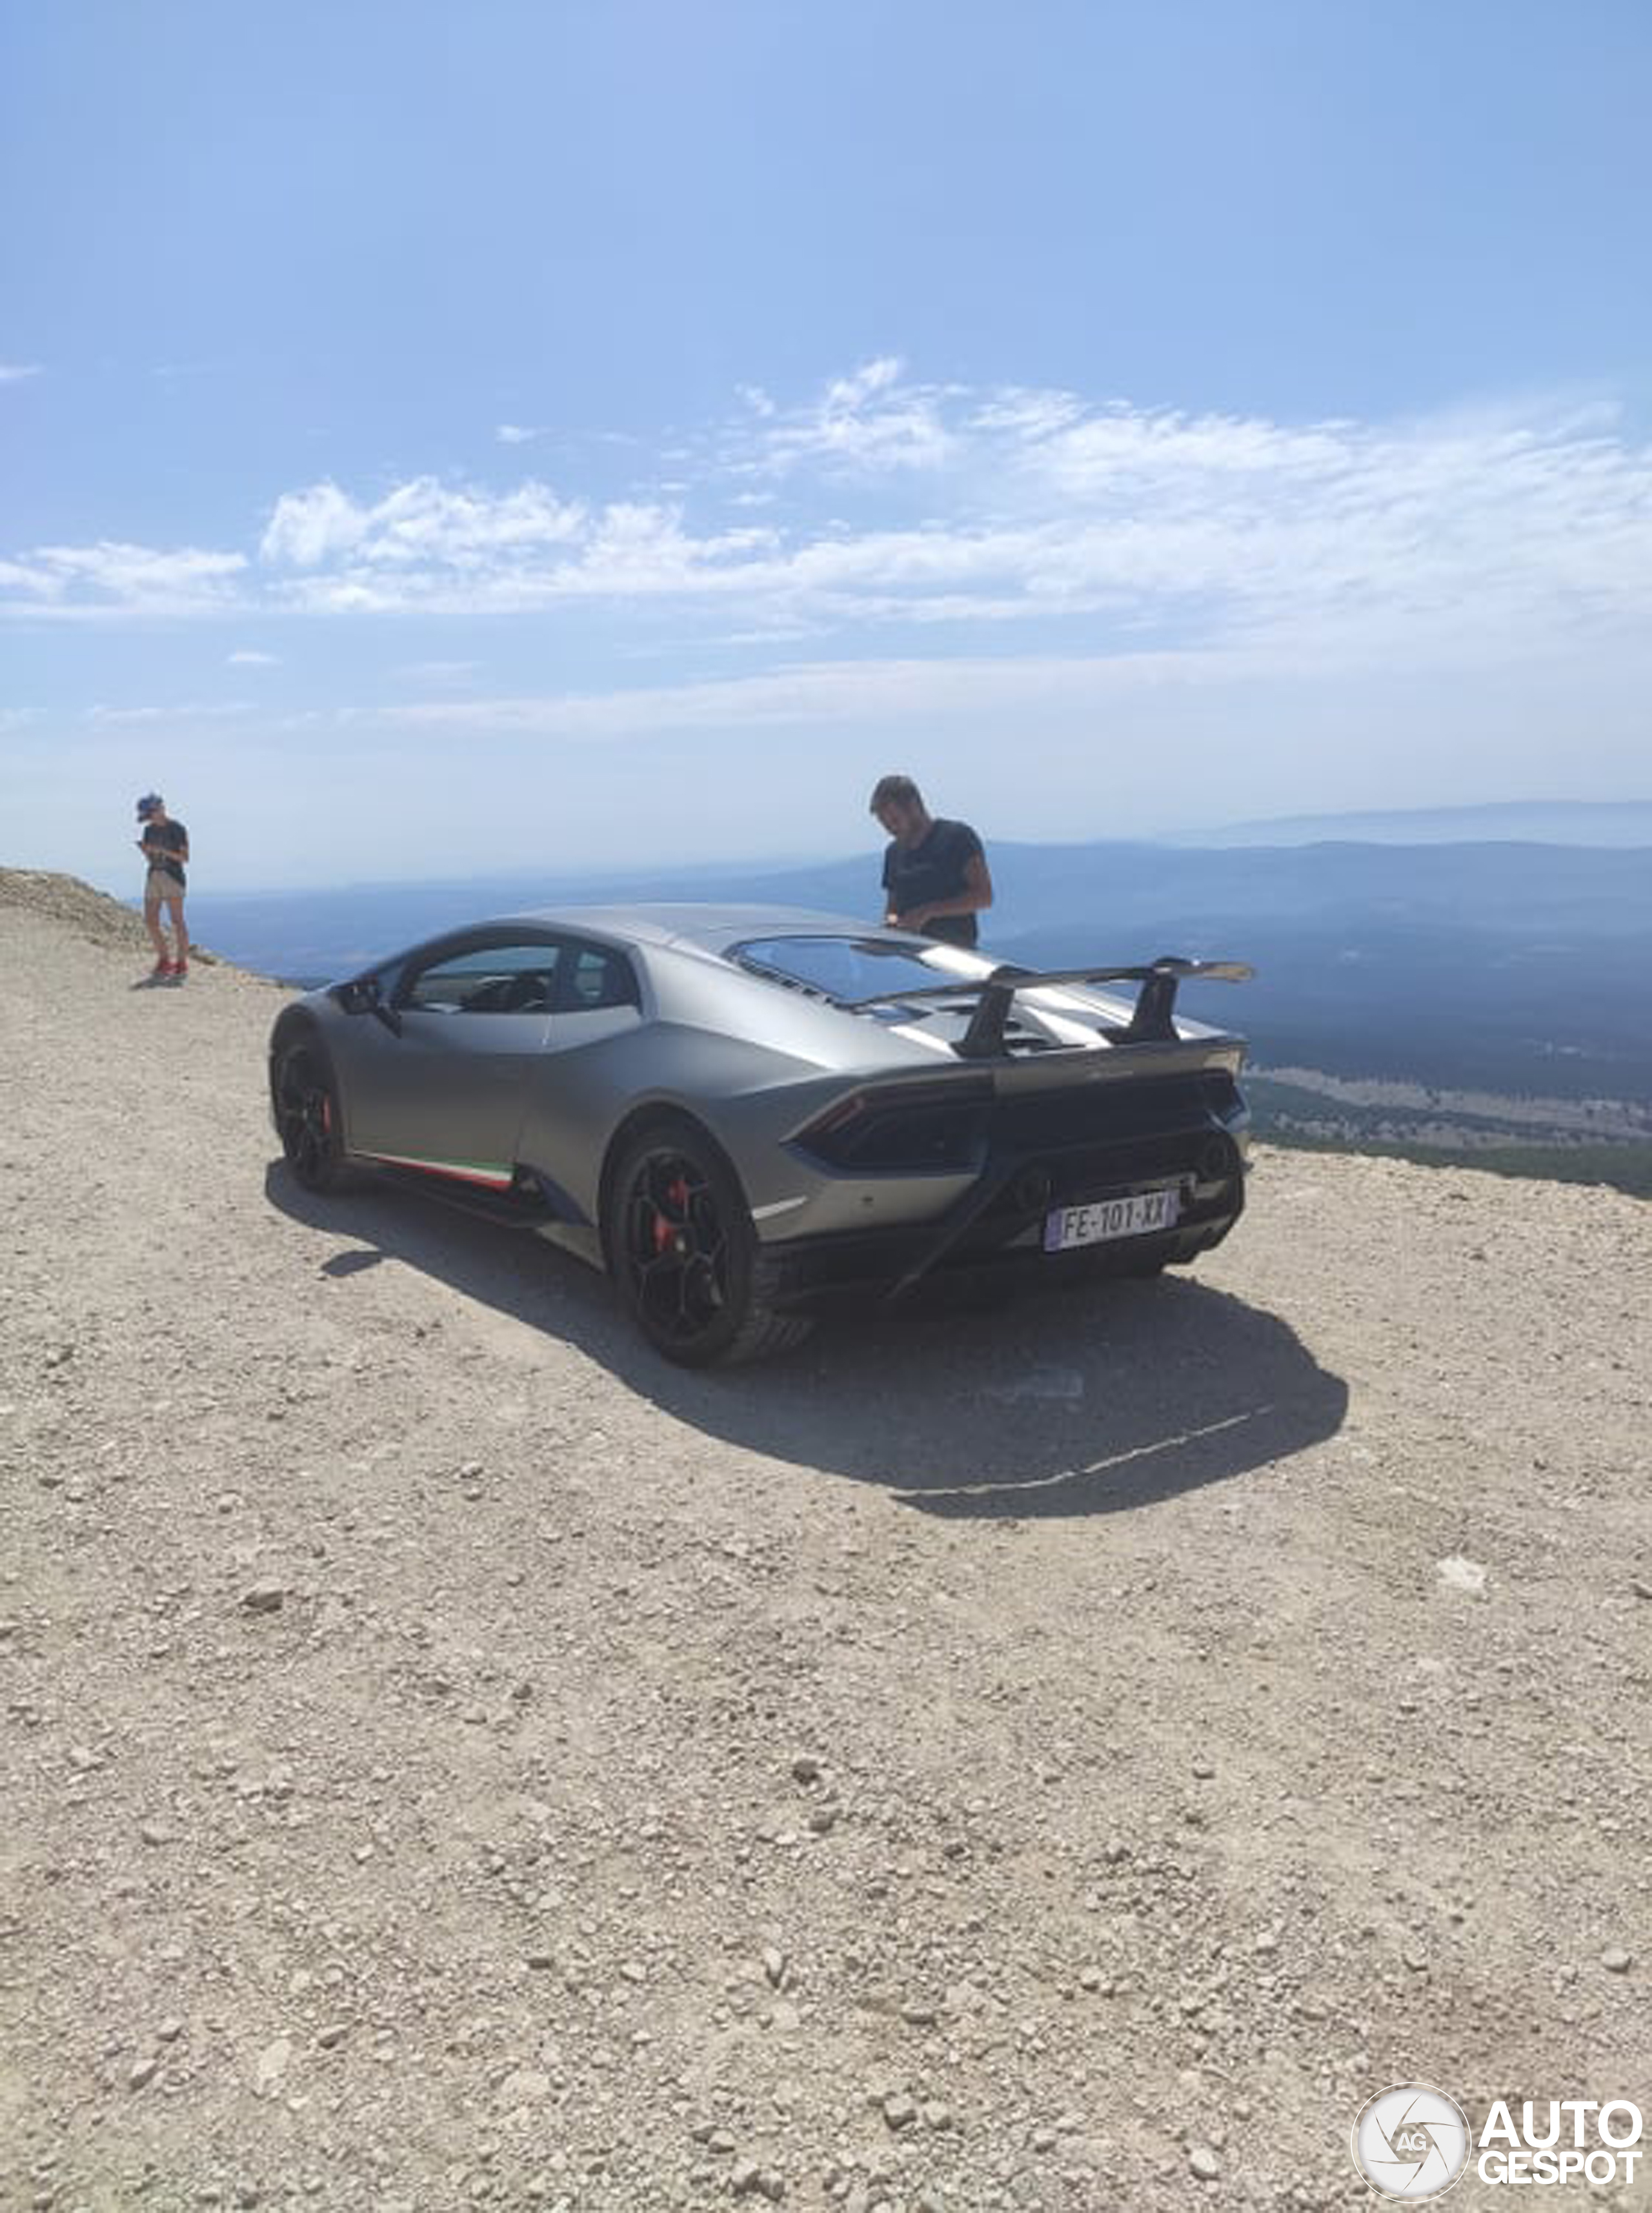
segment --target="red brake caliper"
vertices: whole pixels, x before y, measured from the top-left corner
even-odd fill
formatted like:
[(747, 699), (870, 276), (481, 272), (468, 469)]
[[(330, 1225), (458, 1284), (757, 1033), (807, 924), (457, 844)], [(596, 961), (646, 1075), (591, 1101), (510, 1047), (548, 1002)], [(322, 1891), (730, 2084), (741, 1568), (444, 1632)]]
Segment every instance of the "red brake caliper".
[[(655, 1253), (662, 1253), (675, 1237), (678, 1225), (674, 1225), (661, 1213), (656, 1210), (654, 1221), (653, 1235)], [(686, 1222), (689, 1192), (686, 1183), (680, 1175), (666, 1188), (665, 1198), (677, 1208)]]

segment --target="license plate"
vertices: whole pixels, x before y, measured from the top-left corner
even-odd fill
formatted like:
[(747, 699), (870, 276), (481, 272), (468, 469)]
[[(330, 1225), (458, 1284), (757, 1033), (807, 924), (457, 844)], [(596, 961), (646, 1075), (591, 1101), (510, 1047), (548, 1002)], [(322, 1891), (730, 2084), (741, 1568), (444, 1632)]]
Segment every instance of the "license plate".
[(1180, 1188), (1172, 1187), (1054, 1210), (1045, 1218), (1043, 1243), (1045, 1252), (1056, 1253), (1173, 1228), (1180, 1216)]

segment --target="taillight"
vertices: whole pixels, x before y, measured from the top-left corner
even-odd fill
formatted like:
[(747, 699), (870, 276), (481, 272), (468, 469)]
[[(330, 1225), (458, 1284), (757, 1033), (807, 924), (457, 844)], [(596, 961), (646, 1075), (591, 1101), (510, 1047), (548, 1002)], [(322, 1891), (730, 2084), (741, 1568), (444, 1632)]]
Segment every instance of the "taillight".
[(991, 1085), (950, 1084), (896, 1086), (851, 1094), (838, 1100), (796, 1134), (791, 1143), (800, 1150), (838, 1172), (941, 1172), (967, 1169), (978, 1160), (985, 1136)]

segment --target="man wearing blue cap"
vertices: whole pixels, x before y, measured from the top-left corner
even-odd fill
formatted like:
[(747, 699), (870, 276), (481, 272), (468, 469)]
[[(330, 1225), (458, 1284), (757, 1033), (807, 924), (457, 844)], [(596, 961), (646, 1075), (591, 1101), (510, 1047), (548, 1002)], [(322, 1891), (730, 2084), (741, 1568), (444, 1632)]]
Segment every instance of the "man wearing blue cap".
[[(138, 844), (149, 864), (144, 893), (144, 921), (156, 954), (156, 964), (151, 973), (154, 981), (181, 983), (187, 973), (189, 944), (185, 920), (186, 863), (189, 860), (189, 840), (185, 825), (168, 815), (162, 796), (149, 792), (137, 802), (137, 816), (143, 831)], [(176, 950), (169, 950), (161, 917), (163, 907), (171, 918)]]

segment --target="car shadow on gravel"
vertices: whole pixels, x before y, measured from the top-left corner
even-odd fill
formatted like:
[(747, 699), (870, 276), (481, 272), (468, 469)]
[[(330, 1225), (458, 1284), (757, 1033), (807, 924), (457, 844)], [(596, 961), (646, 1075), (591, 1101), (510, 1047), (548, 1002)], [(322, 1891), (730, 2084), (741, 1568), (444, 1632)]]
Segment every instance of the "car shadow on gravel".
[(370, 1187), (323, 1199), (304, 1193), (276, 1161), (265, 1174), (269, 1202), (291, 1219), (358, 1243), (317, 1259), (317, 1273), (348, 1289), (386, 1260), (418, 1270), (482, 1307), (577, 1348), (627, 1388), (691, 1429), (801, 1468), (879, 1484), (929, 1514), (961, 1517), (1082, 1515), (1136, 1509), (1289, 1459), (1336, 1433), (1349, 1393), (1278, 1317), (1185, 1274), (1069, 1289), (1025, 1289), (1011, 1300), (934, 1296), (825, 1323), (798, 1352), (765, 1365), (703, 1372), (675, 1369), (640, 1342), (600, 1277), (539, 1241), (404, 1192)]

